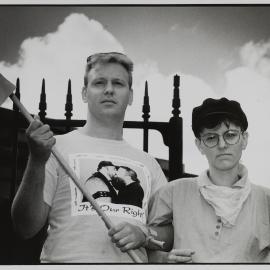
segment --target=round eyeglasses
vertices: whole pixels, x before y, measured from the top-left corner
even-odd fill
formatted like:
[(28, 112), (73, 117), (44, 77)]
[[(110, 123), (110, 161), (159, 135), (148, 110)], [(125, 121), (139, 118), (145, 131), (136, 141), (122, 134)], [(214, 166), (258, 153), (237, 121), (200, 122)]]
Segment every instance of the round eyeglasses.
[(206, 146), (210, 148), (212, 148), (219, 144), (220, 136), (222, 136), (224, 141), (227, 143), (225, 144), (232, 145), (237, 144), (239, 141), (241, 132), (238, 130), (227, 130), (227, 131), (220, 135), (216, 133), (208, 133), (202, 136), (201, 135), (201, 139), (205, 145)]

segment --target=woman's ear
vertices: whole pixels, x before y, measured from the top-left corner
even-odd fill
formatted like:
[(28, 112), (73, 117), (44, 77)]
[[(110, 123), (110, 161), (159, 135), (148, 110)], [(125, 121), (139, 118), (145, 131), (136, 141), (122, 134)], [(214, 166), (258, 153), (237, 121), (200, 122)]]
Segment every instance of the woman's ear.
[(206, 154), (204, 152), (203, 146), (202, 148), (202, 143), (200, 139), (196, 138), (195, 141), (195, 143), (198, 149), (201, 153), (202, 155)]
[(242, 134), (243, 139), (242, 142), (242, 150), (245, 150), (248, 144), (248, 141), (249, 135), (247, 131), (244, 131)]

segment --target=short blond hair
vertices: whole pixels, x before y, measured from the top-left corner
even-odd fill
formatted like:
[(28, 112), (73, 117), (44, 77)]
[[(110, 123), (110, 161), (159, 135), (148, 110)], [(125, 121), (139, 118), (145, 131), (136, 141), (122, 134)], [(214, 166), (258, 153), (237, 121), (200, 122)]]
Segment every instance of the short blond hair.
[(124, 54), (117, 52), (108, 52), (106, 53), (97, 53), (92, 55), (87, 58), (87, 62), (84, 77), (84, 86), (87, 87), (88, 83), (88, 73), (89, 73), (91, 69), (93, 69), (95, 65), (100, 63), (103, 64), (112, 63), (116, 63), (122, 65), (127, 72), (128, 74), (128, 81), (129, 87), (131, 90), (132, 84), (132, 79), (133, 63), (129, 57), (128, 57)]

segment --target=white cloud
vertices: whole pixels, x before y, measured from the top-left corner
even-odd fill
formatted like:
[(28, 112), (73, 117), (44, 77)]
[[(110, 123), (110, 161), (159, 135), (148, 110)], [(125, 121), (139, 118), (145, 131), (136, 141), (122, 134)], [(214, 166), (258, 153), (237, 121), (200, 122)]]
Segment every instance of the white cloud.
[(257, 72), (263, 75), (264, 76), (270, 77), (270, 39), (268, 42), (260, 41), (262, 42), (255, 43), (252, 41), (249, 42), (241, 49), (240, 54), (242, 59), (243, 65), (255, 70)]
[(179, 24), (177, 23), (175, 24), (173, 24), (169, 29), (170, 32), (174, 32), (175, 31), (179, 28)]
[(246, 113), (248, 118), (249, 124), (248, 130), (250, 135), (248, 146), (243, 156), (243, 161), (249, 169), (250, 176), (254, 183), (270, 187), (270, 175), (268, 162), (270, 150), (269, 137), (270, 126), (268, 125), (270, 117), (270, 108), (269, 104), (270, 98), (270, 61), (269, 57), (270, 45), (270, 41), (263, 43), (264, 42), (256, 43), (250, 42), (243, 46), (240, 51), (240, 55), (242, 58), (243, 66), (230, 71), (226, 73), (227, 86), (226, 95), (230, 98), (238, 100)]
[(72, 84), (74, 108), (74, 117), (80, 118), (85, 116), (85, 110), (81, 110), (81, 99), (80, 94), (83, 83), (83, 77), (86, 58), (90, 54), (103, 51), (116, 51), (123, 52), (123, 47), (100, 23), (94, 20), (89, 20), (85, 15), (79, 14), (72, 14), (66, 18), (64, 22), (58, 27), (57, 31), (48, 34), (42, 37), (34, 37), (24, 40), (20, 49), (20, 56), (16, 64), (12, 65), (10, 63), (0, 62), (0, 68), (2, 73), (10, 80), (15, 82), (17, 77), (20, 77), (21, 83), (22, 100), (25, 105), (31, 112), (38, 113), (38, 104), (41, 87), (42, 78), (45, 78), (46, 84), (47, 102), (48, 106), (47, 117), (63, 117), (66, 92), (69, 78), (72, 80)]

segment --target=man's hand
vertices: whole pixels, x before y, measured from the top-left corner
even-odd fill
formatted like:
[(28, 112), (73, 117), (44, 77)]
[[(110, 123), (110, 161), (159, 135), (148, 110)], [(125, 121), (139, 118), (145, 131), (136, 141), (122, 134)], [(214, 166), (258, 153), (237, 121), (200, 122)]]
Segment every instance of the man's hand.
[(125, 252), (132, 249), (136, 249), (140, 247), (145, 243), (146, 237), (145, 235), (139, 227), (135, 225), (131, 224), (127, 222), (123, 222), (116, 225), (112, 228), (110, 229), (108, 233), (111, 238), (111, 241), (116, 244), (117, 248), (118, 246), (122, 252)]
[(30, 124), (26, 131), (26, 136), (29, 148), (30, 153), (30, 157), (37, 162), (42, 162), (47, 163), (45, 162), (49, 159), (51, 152), (51, 150), (56, 141), (54, 137), (53, 138), (53, 133), (50, 129), (49, 125), (45, 124), (42, 123), (37, 116), (35, 116), (35, 120)]
[(188, 249), (173, 249), (168, 253), (167, 262), (168, 263), (192, 263), (192, 255), (196, 253), (192, 250)]

